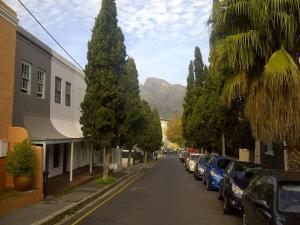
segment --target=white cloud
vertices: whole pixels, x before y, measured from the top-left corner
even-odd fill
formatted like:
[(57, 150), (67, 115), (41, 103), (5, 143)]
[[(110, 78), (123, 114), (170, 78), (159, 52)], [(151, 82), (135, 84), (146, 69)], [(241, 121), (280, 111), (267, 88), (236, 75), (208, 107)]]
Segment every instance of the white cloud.
[[(118, 11), (118, 17), (120, 25), (125, 35), (128, 51), (137, 61), (144, 77), (151, 74), (151, 68), (157, 68), (164, 65), (158, 65), (152, 61), (143, 62), (141, 59), (153, 58), (155, 57), (164, 59), (172, 61), (172, 57), (182, 56), (181, 51), (191, 51), (182, 57), (187, 57), (187, 55), (193, 55), (193, 47), (203, 42), (208, 43), (208, 29), (206, 23), (208, 19), (213, 0), (116, 0)], [(94, 24), (94, 20), (100, 10), (101, 0), (62, 0), (58, 1), (50, 0), (23, 0), (24, 3), (51, 33), (68, 49), (77, 52), (71, 52), (71, 54), (77, 56), (79, 61), (83, 66), (86, 62), (86, 53), (87, 43), (90, 38), (92, 28)], [(61, 53), (61, 51), (47, 36), (31, 17), (16, 0), (3, 0), (17, 12), (21, 25), (53, 48)], [(150, 56), (143, 50), (148, 48), (150, 49), (158, 45), (158, 42), (160, 47), (165, 46), (165, 51), (170, 53), (168, 57), (163, 56), (158, 52), (152, 52)], [(178, 53), (170, 46), (179, 46)], [(167, 73), (167, 69), (162, 68), (162, 73)], [(185, 73), (181, 75), (184, 76), (183, 81), (185, 81)], [(208, 55), (208, 51), (202, 55)], [(144, 47), (143, 43), (148, 43)], [(144, 68), (148, 68), (149, 73)], [(183, 59), (188, 62), (189, 59)]]

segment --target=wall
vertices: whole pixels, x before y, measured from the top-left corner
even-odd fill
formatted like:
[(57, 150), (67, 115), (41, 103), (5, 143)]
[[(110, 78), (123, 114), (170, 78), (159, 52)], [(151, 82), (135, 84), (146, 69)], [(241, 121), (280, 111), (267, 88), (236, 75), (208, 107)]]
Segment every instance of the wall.
[(7, 140), (8, 131), (8, 127), (12, 125), (13, 95), (14, 77), (15, 54), (16, 44), (16, 26), (17, 22), (16, 13), (1, 1), (0, 2), (0, 140)]
[(263, 164), (275, 169), (280, 169), (284, 170), (285, 169), (284, 160), (284, 154), (283, 145), (274, 144), (272, 150), (273, 148), (273, 154), (268, 153), (268, 149), (266, 145), (261, 144), (261, 148), (260, 157), (261, 164)]
[[(16, 72), (15, 77), (16, 84), (14, 90), (14, 106), (13, 125), (16, 126), (25, 127), (23, 115), (25, 114), (34, 115), (38, 115), (50, 118), (50, 87), (51, 65), (51, 50), (47, 46), (43, 44), (37, 39), (20, 27), (18, 27), (17, 37), (16, 44), (16, 59), (15, 68)], [(20, 87), (22, 71), (22, 60), (32, 64), (31, 83), (31, 94), (25, 94), (21, 92)], [(43, 69), (46, 73), (45, 94), (45, 98), (41, 98), (37, 97), (37, 83), (38, 69)]]
[(6, 175), (5, 171), (6, 171), (5, 167), (6, 159), (5, 157), (1, 157), (0, 160), (0, 189), (4, 187), (5, 187), (6, 179)]
[[(80, 105), (83, 100), (86, 85), (83, 72), (77, 69), (76, 67), (54, 52), (52, 52), (53, 56), (51, 67), (52, 72), (51, 81), (51, 86), (53, 90), (51, 91), (50, 112), (51, 122), (59, 132), (68, 137), (73, 138), (82, 138), (83, 136), (79, 122), (81, 115), (81, 109)], [(61, 90), (61, 103), (55, 103), (55, 94), (54, 90), (55, 84), (55, 77), (59, 77), (61, 80), (62, 89)], [(66, 82), (71, 83), (71, 106), (66, 106), (65, 102), (66, 86)]]

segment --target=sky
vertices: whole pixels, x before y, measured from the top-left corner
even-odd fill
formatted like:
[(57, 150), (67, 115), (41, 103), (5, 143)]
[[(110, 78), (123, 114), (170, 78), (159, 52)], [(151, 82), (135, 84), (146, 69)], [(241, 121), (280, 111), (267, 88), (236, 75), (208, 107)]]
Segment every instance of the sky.
[[(127, 54), (135, 59), (139, 75), (140, 83), (143, 83), (147, 77), (155, 77), (163, 79), (171, 83), (177, 83), (185, 85), (188, 72), (188, 63), (193, 59), (195, 46), (199, 46), (202, 53), (204, 62), (208, 64), (209, 44), (209, 29), (207, 25), (207, 21), (209, 17), (213, 0), (116, 0), (119, 24), (125, 36), (125, 42)], [(21, 0), (46, 28), (79, 63), (83, 68), (87, 62), (87, 44), (91, 37), (91, 31), (94, 25), (95, 19), (101, 8), (101, 0)], [(25, 10), (17, 0), (4, 0), (4, 2), (17, 12), (20, 25), (50, 47), (71, 61), (56, 44), (42, 29)]]

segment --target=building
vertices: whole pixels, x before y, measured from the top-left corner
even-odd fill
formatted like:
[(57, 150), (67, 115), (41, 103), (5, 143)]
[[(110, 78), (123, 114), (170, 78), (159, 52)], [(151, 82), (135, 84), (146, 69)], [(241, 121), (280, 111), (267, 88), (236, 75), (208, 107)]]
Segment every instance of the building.
[(8, 135), (9, 129), (12, 125), (13, 97), (14, 78), (15, 68), (15, 60), (16, 38), (16, 27), (18, 22), (16, 13), (7, 6), (0, 0), (0, 188), (5, 187), (6, 183), (5, 160), (7, 155), (8, 145)]
[(84, 97), (86, 86), (84, 73), (76, 67), (25, 30), (17, 26), (16, 43), (15, 78), (13, 112), (13, 126), (24, 127), (28, 132), (33, 144), (41, 146), (45, 149), (44, 154), (44, 170), (49, 174), (49, 178), (64, 174), (70, 171), (70, 181), (73, 181), (73, 170), (85, 166), (92, 164), (92, 149), (84, 138), (81, 129), (79, 122), (81, 111), (80, 105)]
[[(16, 13), (0, 0), (0, 190), (4, 190), (7, 188), (14, 187), (13, 176), (6, 171), (6, 160), (8, 152), (12, 150), (15, 143), (22, 142), (23, 140), (28, 138), (28, 133), (23, 127), (13, 127), (13, 100), (15, 80), (15, 64), (16, 42), (16, 32), (18, 21)], [(44, 196), (43, 193), (43, 174), (42, 169), (43, 153), (43, 149), (38, 147), (34, 147), (37, 158), (37, 162), (34, 173), (32, 185), (34, 189), (31, 191), (19, 196), (8, 199), (4, 198), (4, 200), (0, 201), (0, 213), (3, 213), (19, 207), (24, 207), (42, 200)]]

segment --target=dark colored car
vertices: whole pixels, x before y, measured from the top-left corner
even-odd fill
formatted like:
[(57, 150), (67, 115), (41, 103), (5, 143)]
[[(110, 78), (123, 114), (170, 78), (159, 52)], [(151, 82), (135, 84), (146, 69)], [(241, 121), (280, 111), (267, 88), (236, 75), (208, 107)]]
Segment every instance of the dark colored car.
[(220, 200), (224, 200), (223, 210), (224, 214), (231, 213), (232, 209), (236, 209), (241, 210), (241, 205), (243, 192), (247, 187), (252, 177), (259, 172), (261, 172), (265, 167), (261, 165), (252, 163), (236, 161), (231, 161), (228, 165), (220, 182), (219, 197)]
[(300, 172), (290, 172), (269, 170), (258, 174), (253, 178), (248, 187), (244, 191), (242, 203), (243, 211), (243, 225), (300, 225)]
[(206, 165), (209, 159), (209, 156), (203, 154), (201, 155), (200, 155), (196, 164), (195, 163), (194, 174), (195, 179), (203, 179), (204, 172), (206, 167)]
[(220, 181), (223, 177), (223, 174), (227, 166), (233, 159), (228, 157), (219, 156), (213, 155), (209, 160), (206, 167), (203, 178), (203, 184), (207, 184), (206, 185), (207, 190), (219, 190), (220, 185)]

